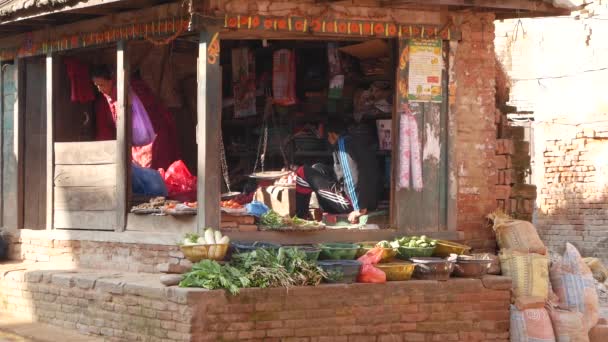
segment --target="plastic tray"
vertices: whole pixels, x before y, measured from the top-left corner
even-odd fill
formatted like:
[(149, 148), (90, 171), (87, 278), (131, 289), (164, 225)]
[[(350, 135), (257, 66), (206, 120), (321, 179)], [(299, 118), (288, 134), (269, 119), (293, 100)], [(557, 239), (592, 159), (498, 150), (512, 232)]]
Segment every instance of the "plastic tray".
[(321, 250), (320, 248), (314, 245), (285, 245), (281, 247), (289, 248), (293, 248), (298, 249), (305, 253), (306, 255), (307, 260), (314, 262), (318, 260)]

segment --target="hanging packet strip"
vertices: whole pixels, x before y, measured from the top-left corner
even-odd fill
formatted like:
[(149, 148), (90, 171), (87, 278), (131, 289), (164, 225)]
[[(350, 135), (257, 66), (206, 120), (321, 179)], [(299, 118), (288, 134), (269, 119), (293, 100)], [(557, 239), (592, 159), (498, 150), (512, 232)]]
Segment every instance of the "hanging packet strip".
[(275, 103), (285, 106), (296, 104), (295, 86), (296, 88), (296, 78), (295, 55), (293, 51), (284, 49), (274, 52), (273, 57), (273, 71), (272, 84), (273, 96)]
[(418, 126), (415, 118), (407, 106), (408, 105), (404, 105), (404, 110), (400, 118), (399, 158), (398, 179), (398, 190), (403, 189), (409, 189), (411, 185), (415, 191), (421, 191), (423, 187), (422, 170), (422, 163), (420, 154), (421, 146), (418, 133)]

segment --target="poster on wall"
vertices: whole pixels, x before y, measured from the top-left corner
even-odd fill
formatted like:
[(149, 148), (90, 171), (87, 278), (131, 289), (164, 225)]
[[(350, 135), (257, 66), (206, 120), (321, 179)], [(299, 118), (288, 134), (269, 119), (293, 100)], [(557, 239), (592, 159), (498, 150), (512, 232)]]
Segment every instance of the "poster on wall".
[(232, 68), (233, 72), (232, 76), (234, 97), (234, 118), (240, 118), (256, 115), (256, 88), (255, 61), (253, 53), (247, 48), (234, 48), (232, 51)]
[(442, 102), (442, 71), (443, 67), (442, 50), (442, 40), (421, 40), (415, 39), (410, 41), (409, 52), (408, 100), (412, 102)]

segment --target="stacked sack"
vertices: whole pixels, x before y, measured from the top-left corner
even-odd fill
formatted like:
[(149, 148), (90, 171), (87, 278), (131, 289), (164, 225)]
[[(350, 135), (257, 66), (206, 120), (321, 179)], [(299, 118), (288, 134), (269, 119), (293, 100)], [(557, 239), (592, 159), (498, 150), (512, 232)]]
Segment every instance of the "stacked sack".
[[(590, 270), (585, 264), (574, 246), (568, 244), (563, 258), (550, 265), (547, 249), (541, 240), (534, 226), (529, 222), (513, 219), (503, 213), (494, 213), (488, 216), (493, 222), (493, 227), (500, 249), (499, 258), (503, 275), (510, 277), (513, 283), (512, 293), (514, 305), (511, 305), (511, 324), (510, 333), (512, 342), (589, 342), (588, 331), (596, 324), (599, 310), (597, 296)], [(592, 295), (595, 294), (595, 303)]]

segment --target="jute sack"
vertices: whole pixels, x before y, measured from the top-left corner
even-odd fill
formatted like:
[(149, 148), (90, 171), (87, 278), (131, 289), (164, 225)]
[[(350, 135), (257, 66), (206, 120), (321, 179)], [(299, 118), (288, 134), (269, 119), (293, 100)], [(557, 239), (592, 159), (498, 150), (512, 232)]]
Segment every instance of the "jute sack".
[(596, 325), (599, 319), (599, 301), (595, 285), (595, 281), (589, 268), (585, 263), (576, 248), (568, 242), (563, 257), (559, 260), (553, 262), (550, 272), (550, 276), (552, 287), (559, 299), (558, 307), (562, 309), (570, 310), (579, 312), (583, 314), (583, 320), (587, 332)]
[(523, 310), (519, 310), (513, 305), (511, 305), (510, 313), (510, 342), (556, 342), (549, 314), (545, 308), (535, 308)]
[(549, 260), (547, 256), (539, 254), (518, 252), (509, 250), (502, 250), (499, 256), (503, 275), (511, 278), (513, 283), (513, 294), (515, 299), (522, 297), (532, 297), (536, 298), (543, 303), (547, 300), (549, 293)]
[(502, 249), (509, 249), (515, 251), (530, 253), (547, 254), (547, 249), (541, 240), (536, 229), (532, 223), (525, 221), (513, 219), (507, 215), (502, 213), (493, 213), (487, 216), (493, 223), (492, 227), (496, 235), (497, 242), (501, 250)]
[(588, 257), (590, 258), (585, 258), (583, 259), (584, 261), (590, 269), (592, 273), (594, 278), (599, 282), (601, 283), (605, 282), (608, 278), (608, 270), (603, 264), (600, 259), (596, 258)]

